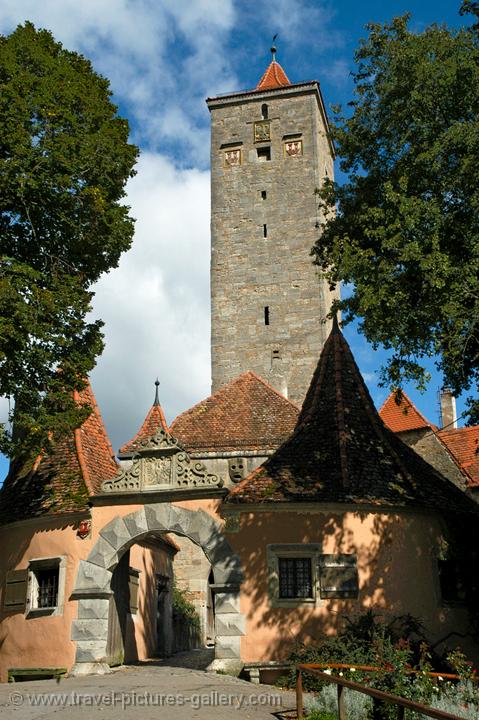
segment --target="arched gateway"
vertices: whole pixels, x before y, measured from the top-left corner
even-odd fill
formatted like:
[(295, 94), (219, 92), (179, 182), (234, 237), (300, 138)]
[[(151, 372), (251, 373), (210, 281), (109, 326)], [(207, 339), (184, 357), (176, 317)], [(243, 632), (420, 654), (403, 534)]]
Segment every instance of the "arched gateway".
[(107, 648), (112, 574), (123, 554), (134, 544), (151, 535), (159, 536), (172, 533), (186, 537), (201, 547), (211, 564), (214, 581), (212, 588), (215, 595), (215, 665), (225, 667), (237, 664), (240, 658), (240, 639), (244, 632), (244, 617), (239, 611), (239, 588), (243, 577), (239, 558), (234, 553), (221, 531), (221, 526), (207, 513), (202, 510), (191, 510), (166, 503), (145, 504), (140, 510), (112, 520), (100, 532), (100, 536), (87, 559), (80, 562), (72, 598), (78, 600), (78, 615), (72, 626), (72, 640), (77, 644), (75, 664), (72, 670), (73, 674), (99, 673), (108, 671)]

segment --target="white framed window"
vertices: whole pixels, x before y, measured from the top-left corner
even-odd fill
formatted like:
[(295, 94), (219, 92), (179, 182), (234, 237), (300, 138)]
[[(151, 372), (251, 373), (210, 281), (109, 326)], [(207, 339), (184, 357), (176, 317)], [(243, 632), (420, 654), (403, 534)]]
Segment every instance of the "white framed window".
[(30, 560), (29, 565), (29, 577), (27, 597), (27, 616), (59, 615), (63, 614), (66, 567), (66, 557), (57, 557), (55, 558), (42, 558)]
[(321, 549), (318, 544), (275, 544), (267, 546), (267, 559), (269, 583), (269, 596), (273, 607), (297, 607), (303, 605), (314, 605), (318, 596), (318, 580), (316, 559)]
[(359, 589), (356, 554), (323, 554), (321, 544), (300, 544), (276, 544), (267, 546), (267, 558), (270, 601), (273, 607), (320, 606), (323, 600), (334, 599), (354, 599), (358, 597)]

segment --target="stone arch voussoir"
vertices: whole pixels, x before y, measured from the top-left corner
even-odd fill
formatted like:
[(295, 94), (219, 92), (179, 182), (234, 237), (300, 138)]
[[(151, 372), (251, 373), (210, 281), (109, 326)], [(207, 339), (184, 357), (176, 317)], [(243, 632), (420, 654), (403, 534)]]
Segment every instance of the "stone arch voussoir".
[(100, 531), (100, 536), (87, 559), (80, 561), (72, 598), (78, 600), (78, 616), (72, 625), (72, 639), (77, 645), (75, 665), (72, 674), (80, 674), (108, 672), (107, 655), (108, 629), (112, 573), (124, 552), (132, 545), (151, 533), (161, 534), (174, 533), (187, 537), (202, 548), (212, 566), (214, 579), (215, 605), (215, 663), (217, 667), (240, 664), (240, 640), (245, 628), (245, 617), (240, 612), (240, 586), (243, 576), (240, 560), (222, 533), (220, 524), (207, 513), (201, 510), (195, 511), (165, 503), (150, 504), (123, 517), (117, 516)]

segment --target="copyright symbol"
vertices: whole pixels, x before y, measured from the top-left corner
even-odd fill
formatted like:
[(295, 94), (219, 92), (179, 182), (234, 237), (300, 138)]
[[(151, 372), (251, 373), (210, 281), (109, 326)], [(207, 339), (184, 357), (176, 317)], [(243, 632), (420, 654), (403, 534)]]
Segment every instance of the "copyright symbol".
[(14, 706), (19, 706), (23, 705), (24, 701), (24, 697), (22, 693), (18, 692), (14, 692), (10, 694), (9, 699), (10, 704)]

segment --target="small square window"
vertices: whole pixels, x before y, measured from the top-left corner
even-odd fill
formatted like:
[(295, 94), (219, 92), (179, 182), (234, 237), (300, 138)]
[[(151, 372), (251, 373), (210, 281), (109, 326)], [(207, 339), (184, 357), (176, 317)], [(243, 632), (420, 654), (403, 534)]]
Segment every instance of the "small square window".
[(279, 599), (297, 599), (312, 598), (313, 595), (311, 558), (278, 557), (279, 583)]
[(271, 149), (270, 145), (265, 147), (257, 148), (257, 158), (259, 162), (271, 161)]
[(47, 558), (30, 561), (29, 568), (29, 593), (28, 602), (29, 606), (28, 610), (29, 614), (38, 615), (46, 614), (55, 615), (61, 614), (63, 610), (64, 594), (65, 572), (65, 567), (66, 563), (64, 558)]

